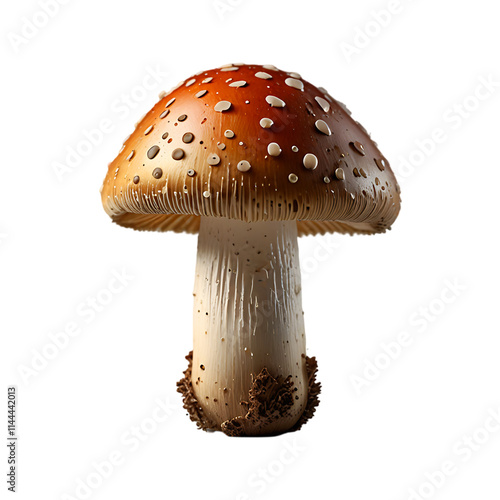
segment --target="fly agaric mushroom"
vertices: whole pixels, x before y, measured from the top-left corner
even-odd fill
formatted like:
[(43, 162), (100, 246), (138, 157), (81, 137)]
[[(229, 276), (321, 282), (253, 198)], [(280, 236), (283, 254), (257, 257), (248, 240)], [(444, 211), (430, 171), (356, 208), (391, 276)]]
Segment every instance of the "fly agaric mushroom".
[(318, 402), (319, 384), (315, 381), (316, 361), (307, 357), (301, 297), (301, 283), (297, 236), (332, 232), (374, 234), (390, 229), (400, 210), (399, 187), (390, 166), (364, 128), (350, 117), (350, 112), (323, 89), (313, 86), (295, 73), (280, 71), (276, 67), (236, 64), (196, 74), (165, 95), (139, 123), (110, 167), (102, 189), (102, 201), (107, 214), (119, 225), (140, 230), (199, 233), (194, 292), (194, 346), (184, 378), (177, 384), (191, 418), (204, 430), (220, 430), (229, 435), (273, 435), (295, 430), (311, 417)]

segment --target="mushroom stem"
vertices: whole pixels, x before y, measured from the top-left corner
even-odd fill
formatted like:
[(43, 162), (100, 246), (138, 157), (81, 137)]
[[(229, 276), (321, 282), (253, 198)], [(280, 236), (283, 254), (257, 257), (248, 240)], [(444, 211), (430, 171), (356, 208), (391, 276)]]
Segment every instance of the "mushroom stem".
[(296, 221), (262, 222), (251, 223), (219, 217), (201, 217), (194, 292), (194, 342), (192, 372), (193, 391), (205, 417), (215, 428), (234, 435), (265, 435), (281, 433), (291, 429), (305, 411), (308, 395), (308, 376), (306, 366), (306, 347), (301, 292), (301, 284)]

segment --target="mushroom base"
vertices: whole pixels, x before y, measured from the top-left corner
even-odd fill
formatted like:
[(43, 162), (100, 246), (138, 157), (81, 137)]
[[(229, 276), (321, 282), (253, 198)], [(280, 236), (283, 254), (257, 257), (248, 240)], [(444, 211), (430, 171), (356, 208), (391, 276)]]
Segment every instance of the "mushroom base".
[[(295, 388), (290, 376), (285, 379), (281, 376), (273, 377), (265, 367), (254, 379), (248, 395), (247, 401), (241, 401), (241, 405), (245, 408), (247, 414), (225, 421), (219, 426), (211, 421), (205, 414), (195, 395), (192, 384), (192, 375), (193, 351), (186, 356), (188, 367), (184, 373), (184, 377), (177, 383), (177, 391), (183, 395), (183, 407), (187, 410), (191, 420), (197, 424), (198, 428), (207, 431), (221, 431), (230, 436), (238, 436), (273, 435), (273, 433), (262, 434), (262, 429), (264, 429), (280, 418), (287, 418), (293, 403)], [(316, 381), (317, 365), (315, 357), (306, 357), (306, 366), (308, 381), (308, 396), (305, 410), (294, 426), (286, 432), (292, 432), (300, 429), (314, 414), (316, 407), (319, 403), (320, 383)], [(274, 434), (282, 434), (281, 431)]]

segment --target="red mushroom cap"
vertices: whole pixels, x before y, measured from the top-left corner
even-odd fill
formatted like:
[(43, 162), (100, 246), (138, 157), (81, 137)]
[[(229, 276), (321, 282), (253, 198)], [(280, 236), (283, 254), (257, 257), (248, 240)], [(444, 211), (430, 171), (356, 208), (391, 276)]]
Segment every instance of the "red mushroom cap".
[(400, 210), (399, 187), (388, 162), (362, 126), (352, 119), (348, 110), (325, 91), (304, 80), (298, 74), (281, 71), (273, 66), (245, 65), (231, 65), (199, 73), (183, 82), (160, 100), (138, 124), (109, 168), (102, 190), (103, 207), (114, 221), (122, 226), (145, 230), (198, 232), (200, 215), (233, 218), (249, 221), (274, 220), (297, 220), (299, 235), (330, 232), (353, 233), (378, 233), (390, 228)]

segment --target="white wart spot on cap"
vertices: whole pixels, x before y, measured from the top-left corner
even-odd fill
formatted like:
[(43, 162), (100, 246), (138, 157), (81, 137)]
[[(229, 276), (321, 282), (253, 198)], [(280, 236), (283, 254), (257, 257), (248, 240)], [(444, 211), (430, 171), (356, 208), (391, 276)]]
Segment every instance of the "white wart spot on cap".
[(328, 177), (326, 175), (323, 179), (324, 182), (326, 183), (330, 183), (331, 181), (332, 180)]
[(246, 172), (250, 170), (251, 169), (251, 165), (248, 161), (244, 160), (241, 160), (237, 165), (237, 169), (242, 172)]
[(158, 95), (158, 96), (160, 100), (164, 98), (165, 96), (166, 98), (167, 92), (165, 91), (161, 91)]
[(260, 126), (265, 129), (271, 128), (274, 123), (270, 118), (262, 118), (260, 121)]
[(235, 66), (231, 66), (229, 67), (224, 67), (219, 70), (223, 72), (235, 71), (239, 70), (239, 67)]
[(130, 161), (134, 156), (135, 154), (135, 150), (132, 150), (127, 157), (126, 160)]
[(325, 121), (321, 120), (317, 120), (315, 123), (317, 130), (326, 135), (329, 136), (331, 135), (331, 131), (328, 125)]
[(254, 75), (258, 78), (266, 80), (268, 79), (272, 79), (272, 76), (269, 74), (265, 72), (258, 72)]
[(275, 71), (279, 71), (279, 70), (276, 66), (272, 65), (263, 65), (262, 67), (266, 69)]
[(196, 82), (196, 79), (193, 78), (186, 82), (185, 86), (188, 87), (192, 85)]
[(144, 131), (144, 135), (147, 135), (153, 130), (154, 126), (155, 125), (151, 125)]
[(200, 91), (195, 94), (195, 97), (200, 98), (207, 94), (208, 91), (206, 90), (202, 90)]
[(300, 79), (302, 78), (301, 75), (295, 72), (292, 72), (288, 73), (291, 77), (296, 79)]
[(224, 136), (227, 138), (234, 138), (235, 134), (233, 131), (228, 129), (224, 132)]
[(298, 152), (299, 150), (299, 148), (298, 147), (294, 145), (295, 146), (291, 146), (293, 147), (291, 148), (293, 152)]
[(161, 113), (159, 117), (161, 118), (159, 119), (162, 119), (166, 117), (170, 112), (170, 111), (171, 110), (167, 109), (165, 110)]
[(268, 145), (267, 149), (270, 156), (275, 156), (275, 157), (280, 155), (282, 151), (278, 143), (273, 142)]
[(380, 171), (384, 171), (386, 167), (386, 163), (384, 159), (382, 158), (380, 159), (375, 159), (375, 162)]
[(205, 198), (209, 198), (210, 197), (210, 193), (209, 191), (205, 191), (204, 190), (203, 195)]
[(221, 160), (220, 161), (220, 157), (216, 154), (211, 154), (208, 159), (208, 164), (212, 166), (215, 166), (219, 164)]
[(224, 112), (230, 109), (232, 105), (231, 102), (227, 101), (220, 101), (215, 105), (214, 110), (218, 112)]
[(304, 85), (302, 81), (294, 78), (287, 78), (284, 83), (290, 87), (292, 87), (302, 91), (304, 90)]
[(344, 180), (345, 177), (344, 170), (340, 167), (335, 170), (335, 177), (340, 180)]
[(316, 101), (323, 110), (324, 112), (328, 112), (330, 109), (330, 105), (328, 101), (321, 97), (318, 96), (314, 98)]
[(226, 146), (224, 143), (220, 142), (217, 145), (217, 147), (221, 150), (225, 150)]
[(168, 101), (165, 107), (167, 108), (168, 107), (173, 104), (173, 103), (175, 100), (175, 98), (172, 98), (172, 99)]
[(288, 178), (289, 182), (294, 183), (296, 183), (298, 180), (298, 176), (296, 174), (292, 173), (288, 175)]
[(272, 106), (272, 107), (276, 107), (281, 108), (285, 107), (285, 102), (279, 98), (275, 96), (270, 95), (266, 97), (266, 102)]
[(303, 160), (303, 164), (305, 168), (309, 170), (313, 170), (317, 167), (318, 163), (318, 159), (315, 155), (311, 153), (307, 153), (304, 157)]
[(209, 78), (204, 78), (206, 79), (202, 80), (202, 83), (207, 84), (205, 83), (210, 83), (213, 79), (213, 77), (207, 77)]
[(350, 144), (357, 152), (363, 156), (365, 156), (366, 152), (365, 154), (364, 146), (358, 141), (353, 141), (355, 142), (351, 142)]
[(239, 81), (236, 81), (229, 84), (230, 87), (234, 87), (236, 88), (243, 87), (247, 85), (247, 82), (243, 80)]

